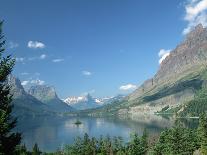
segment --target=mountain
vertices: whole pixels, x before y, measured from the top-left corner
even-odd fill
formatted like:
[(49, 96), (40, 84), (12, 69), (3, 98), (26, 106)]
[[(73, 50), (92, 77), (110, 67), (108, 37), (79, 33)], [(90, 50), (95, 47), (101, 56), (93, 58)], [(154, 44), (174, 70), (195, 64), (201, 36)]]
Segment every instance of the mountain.
[(13, 96), (13, 100), (12, 102), (14, 106), (13, 114), (16, 116), (21, 117), (29, 117), (29, 116), (33, 117), (37, 115), (49, 115), (53, 114), (53, 112), (49, 110), (48, 111), (49, 107), (38, 100), (32, 96), (28, 94), (27, 93), (24, 89), (19, 79), (14, 77), (15, 76), (10, 75), (7, 81), (11, 88), (11, 93)]
[(72, 107), (78, 110), (82, 110), (96, 108), (102, 105), (103, 104), (102, 101), (98, 100), (99, 99), (94, 98), (89, 94), (85, 95), (87, 96), (73, 97), (69, 97), (64, 100), (64, 102), (71, 106)]
[(177, 47), (173, 50), (170, 53), (162, 62), (156, 74), (151, 78), (145, 81), (139, 88), (119, 102), (112, 105), (107, 105), (101, 109), (95, 111), (91, 111), (91, 115), (96, 114), (101, 114), (105, 113), (110, 114), (124, 115), (126, 114), (134, 116), (134, 115), (147, 114), (153, 114), (164, 110), (165, 109), (169, 110), (172, 109), (179, 109), (178, 113), (188, 106), (189, 101), (193, 100), (195, 95), (197, 91), (202, 89), (207, 86), (207, 29), (200, 24), (195, 27)]
[(82, 110), (96, 108), (100, 107), (104, 105), (109, 104), (117, 100), (120, 100), (124, 98), (124, 96), (123, 95), (119, 95), (114, 97), (95, 98), (93, 97), (89, 94), (85, 95), (87, 96), (72, 97), (68, 97), (63, 101), (72, 107), (78, 110)]
[[(48, 96), (48, 100), (47, 104), (46, 101), (42, 102), (41, 100), (26, 92), (21, 84), (21, 81), (17, 78), (12, 75), (9, 75), (7, 81), (11, 88), (11, 93), (13, 96), (13, 100), (12, 102), (14, 106), (13, 114), (19, 118), (30, 117), (50, 115), (56, 115), (57, 112), (69, 112), (75, 109), (67, 105), (59, 99), (58, 98), (55, 92), (55, 96), (57, 98), (51, 98), (54, 97), (52, 93), (51, 92), (50, 101)], [(46, 91), (45, 93), (41, 92), (42, 94), (46, 95)], [(53, 106), (56, 105), (56, 107)]]
[(69, 112), (75, 110), (61, 100), (57, 95), (55, 90), (54, 87), (49, 86), (45, 85), (36, 85), (34, 86), (30, 86), (32, 87), (28, 90), (28, 94), (29, 94), (37, 99), (48, 106), (49, 106), (52, 111), (59, 112)]

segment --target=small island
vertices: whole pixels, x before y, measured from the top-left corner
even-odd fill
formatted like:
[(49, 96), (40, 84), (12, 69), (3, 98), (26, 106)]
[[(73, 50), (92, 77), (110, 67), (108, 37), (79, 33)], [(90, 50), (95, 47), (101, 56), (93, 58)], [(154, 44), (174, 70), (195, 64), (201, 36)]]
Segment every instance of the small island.
[(78, 125), (82, 124), (82, 122), (78, 120), (77, 119), (75, 123), (73, 124)]

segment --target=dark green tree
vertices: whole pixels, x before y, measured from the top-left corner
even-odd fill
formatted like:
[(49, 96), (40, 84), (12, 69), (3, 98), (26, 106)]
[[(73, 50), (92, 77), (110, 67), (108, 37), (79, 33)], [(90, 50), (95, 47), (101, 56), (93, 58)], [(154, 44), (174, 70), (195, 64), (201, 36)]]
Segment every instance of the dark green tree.
[(2, 27), (3, 23), (4, 22), (0, 21), (0, 154), (5, 155), (13, 155), (16, 147), (20, 143), (21, 139), (21, 134), (12, 132), (12, 130), (16, 125), (17, 119), (13, 117), (12, 117), (11, 113), (12, 111), (12, 107), (13, 107), (11, 103), (12, 101), (12, 96), (10, 92), (10, 87), (6, 81), (8, 76), (11, 72), (15, 63), (15, 59), (12, 59), (11, 55), (7, 56), (4, 57), (3, 54), (5, 50), (4, 47), (5, 43), (4, 36), (2, 32)]
[(131, 140), (129, 143), (128, 148), (128, 154), (131, 155), (143, 155), (141, 154), (142, 150), (141, 145), (141, 141), (138, 135), (138, 133), (137, 135), (136, 133), (132, 135)]
[(200, 143), (201, 148), (201, 152), (204, 154), (207, 154), (207, 118), (206, 114), (201, 114), (199, 118), (199, 125), (197, 130), (198, 134), (198, 140)]
[(36, 142), (35, 144), (32, 151), (32, 155), (40, 155), (41, 153), (41, 151), (40, 151), (38, 146)]
[(184, 127), (179, 124), (181, 123), (177, 123), (175, 124), (177, 125), (170, 129), (167, 129), (161, 133), (158, 143), (155, 145), (154, 150), (154, 154), (157, 155), (163, 155), (167, 154), (172, 155), (182, 155), (186, 154), (190, 155), (198, 148), (197, 141), (197, 136), (195, 132), (191, 129), (184, 128)]
[(28, 155), (29, 154), (25, 145), (26, 144), (19, 146), (16, 148), (15, 155)]
[(142, 136), (141, 139), (141, 154), (143, 154), (143, 155), (147, 153), (148, 147), (148, 134), (146, 129), (145, 128)]

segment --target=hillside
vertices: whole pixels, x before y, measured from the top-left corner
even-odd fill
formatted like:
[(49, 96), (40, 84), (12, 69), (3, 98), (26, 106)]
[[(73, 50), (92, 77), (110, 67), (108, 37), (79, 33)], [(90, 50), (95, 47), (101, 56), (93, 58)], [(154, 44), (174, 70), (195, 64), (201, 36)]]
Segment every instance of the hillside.
[(188, 34), (183, 42), (177, 46), (174, 50), (171, 51), (169, 56), (161, 63), (159, 68), (157, 72), (154, 77), (145, 81), (140, 87), (120, 102), (116, 102), (113, 104), (100, 109), (96, 109), (95, 111), (90, 111), (90, 115), (106, 114), (113, 115), (122, 115), (129, 114), (127, 115), (137, 116), (141, 114), (153, 114), (160, 111), (164, 108), (173, 109), (182, 107), (182, 105), (187, 103), (193, 99), (197, 91), (201, 89), (206, 87), (207, 75), (207, 29), (200, 24), (195, 27), (193, 31)]

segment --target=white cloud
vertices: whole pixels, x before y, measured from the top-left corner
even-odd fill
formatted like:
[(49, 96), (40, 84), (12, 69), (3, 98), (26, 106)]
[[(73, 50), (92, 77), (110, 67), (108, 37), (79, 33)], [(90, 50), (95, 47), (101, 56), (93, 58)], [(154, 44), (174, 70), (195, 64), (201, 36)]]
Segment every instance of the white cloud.
[(53, 59), (52, 62), (56, 63), (64, 61), (64, 59)]
[(119, 89), (125, 91), (131, 90), (135, 90), (137, 87), (137, 86), (132, 84), (129, 84), (121, 86), (120, 87)]
[(45, 84), (45, 81), (37, 79), (35, 80), (31, 80), (30, 83), (32, 84), (41, 85)]
[(25, 85), (29, 84), (30, 81), (25, 81), (27, 80), (23, 81), (22, 80), (21, 85), (25, 86)]
[(164, 59), (168, 56), (169, 56), (171, 50), (169, 50), (161, 49), (158, 54), (159, 58), (159, 64), (161, 64)]
[(42, 60), (46, 58), (46, 54), (42, 54), (40, 57), (41, 60), (42, 58)]
[(35, 41), (29, 41), (28, 43), (28, 47), (31, 48), (37, 49), (38, 48), (45, 48), (45, 44), (41, 42)]
[(19, 44), (11, 41), (8, 43), (9, 47), (9, 48), (14, 49), (12, 48), (16, 48), (20, 45)]
[(86, 76), (88, 76), (92, 75), (92, 73), (88, 71), (82, 71), (82, 74)]
[(30, 85), (44, 85), (45, 83), (45, 81), (38, 79), (40, 78), (32, 79), (34, 78), (29, 78), (29, 80), (22, 81), (21, 83), (23, 86)]
[(16, 62), (24, 62), (25, 60), (25, 58), (21, 57), (17, 58), (16, 57)]
[(188, 23), (187, 27), (183, 30), (183, 33), (184, 35), (188, 33), (192, 30), (192, 28), (201, 23), (205, 28), (207, 25), (207, 0), (188, 0), (187, 4), (185, 6), (185, 15), (184, 20), (188, 22)]

